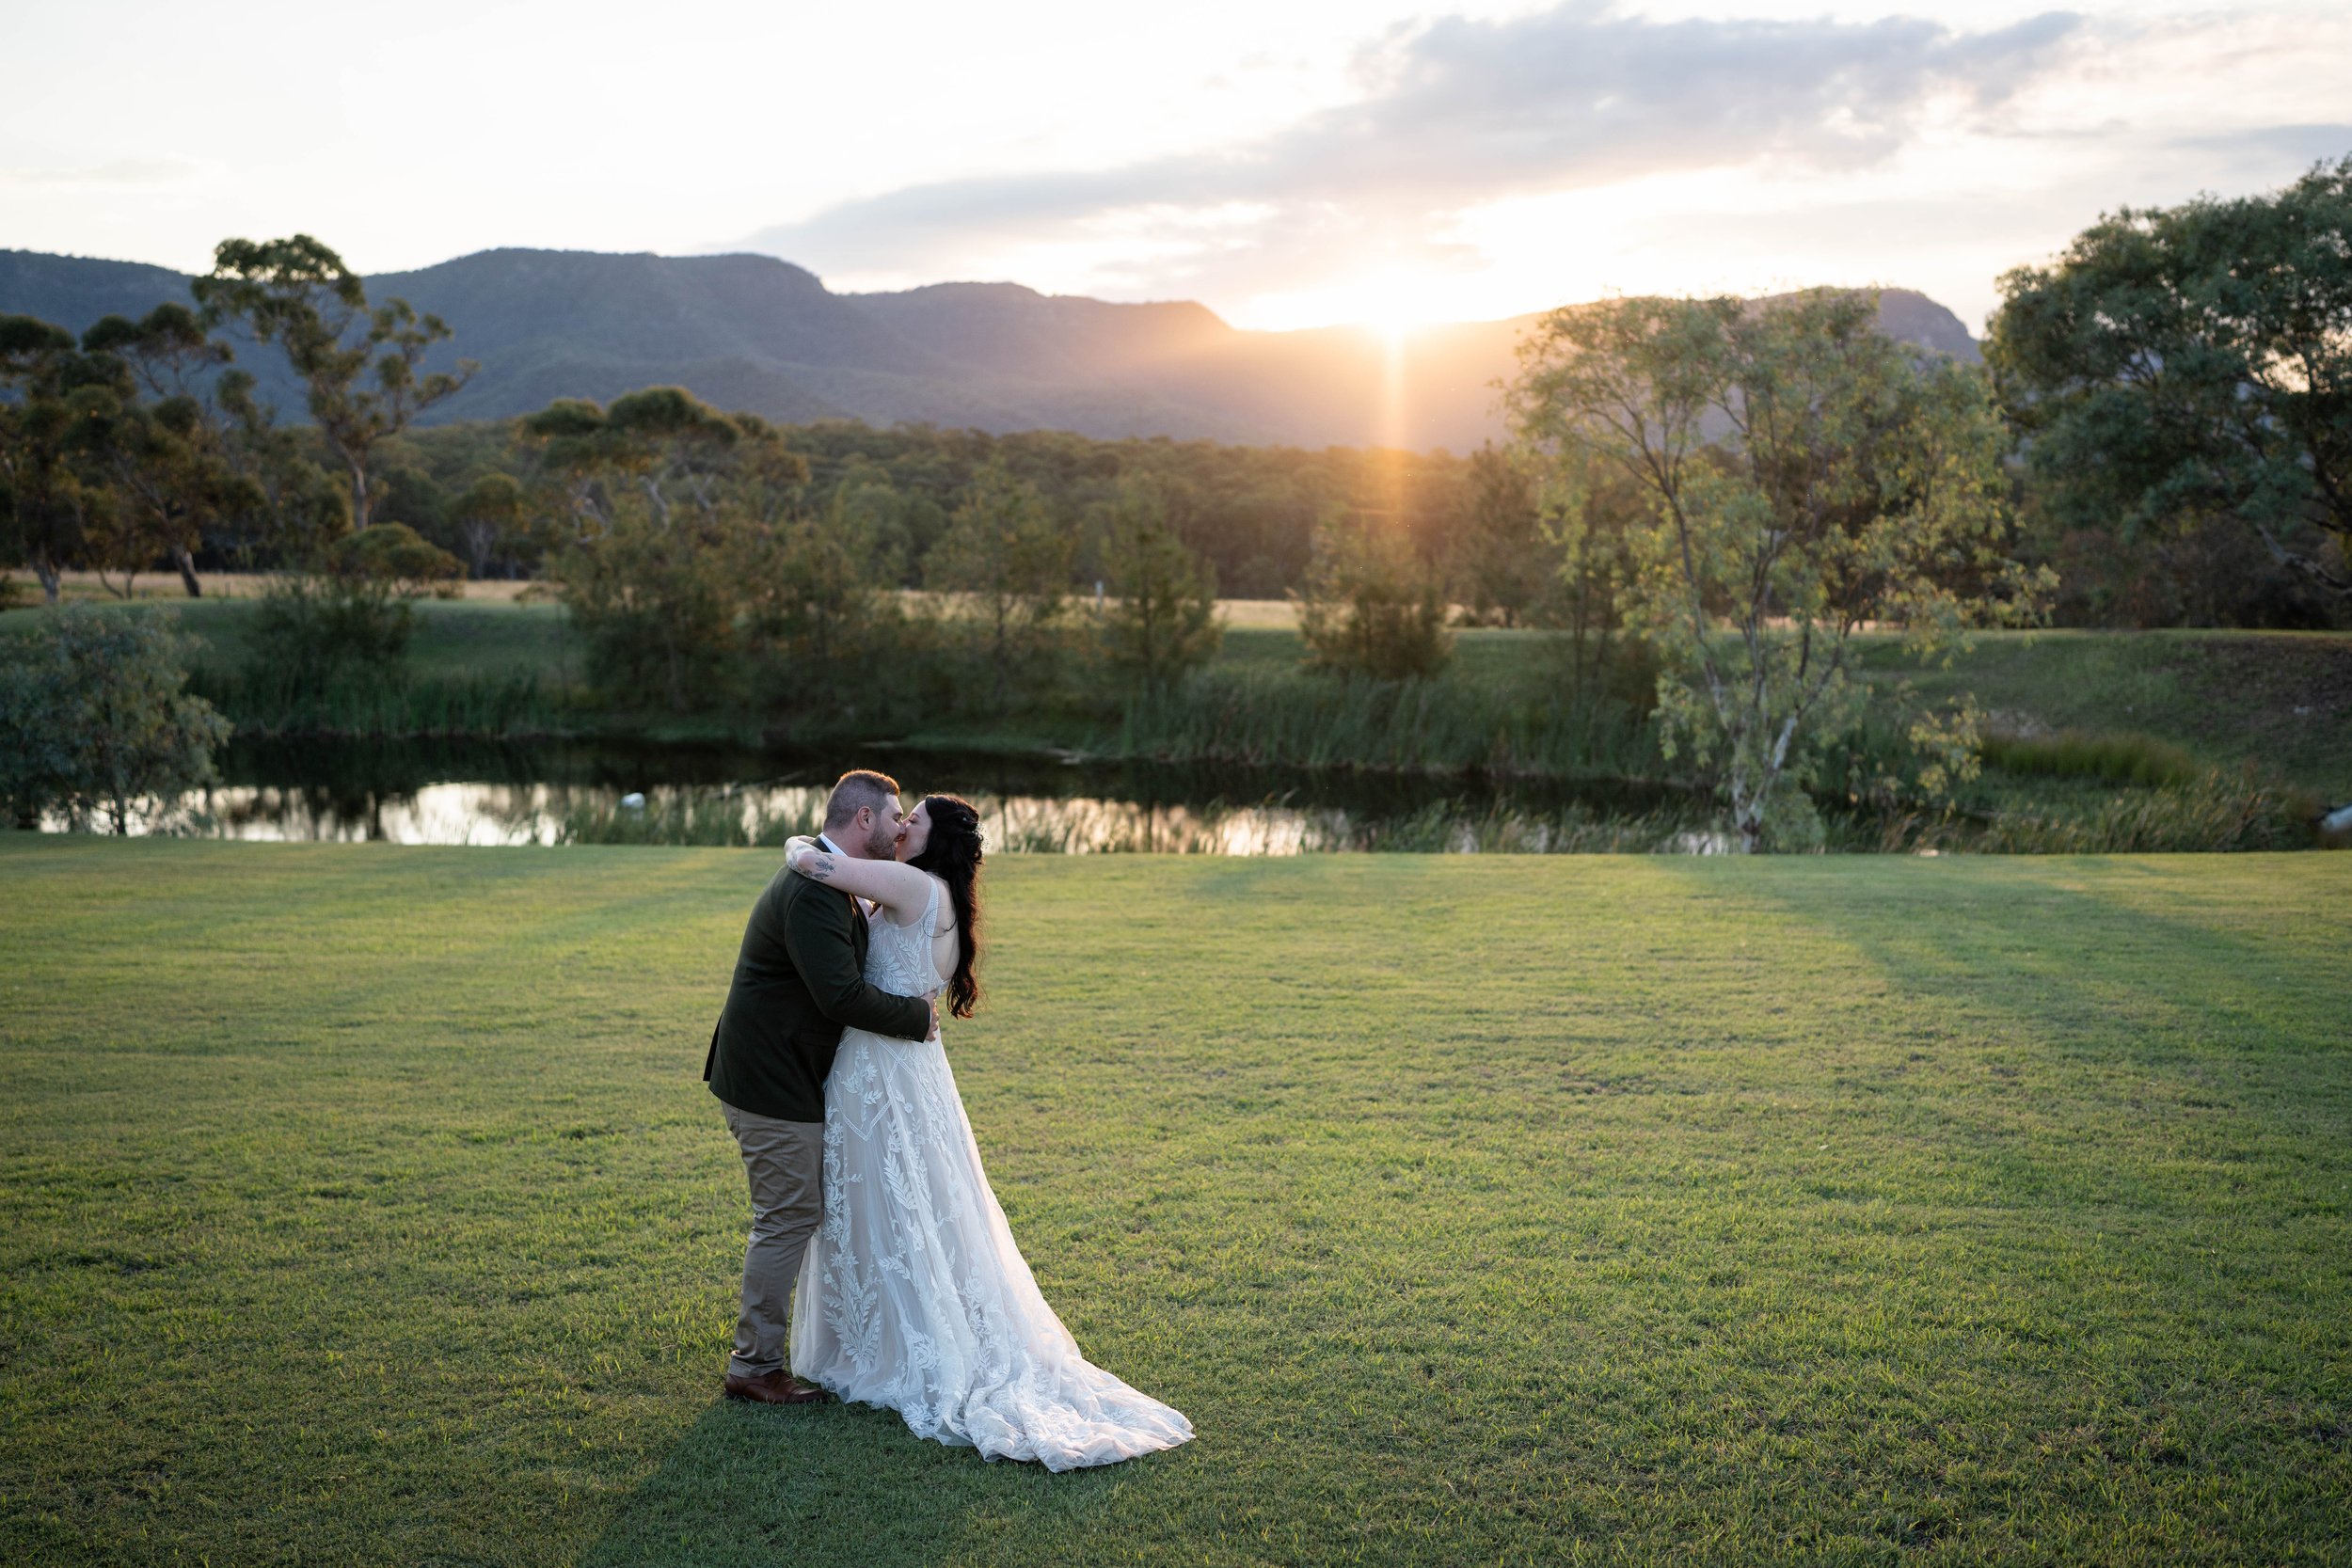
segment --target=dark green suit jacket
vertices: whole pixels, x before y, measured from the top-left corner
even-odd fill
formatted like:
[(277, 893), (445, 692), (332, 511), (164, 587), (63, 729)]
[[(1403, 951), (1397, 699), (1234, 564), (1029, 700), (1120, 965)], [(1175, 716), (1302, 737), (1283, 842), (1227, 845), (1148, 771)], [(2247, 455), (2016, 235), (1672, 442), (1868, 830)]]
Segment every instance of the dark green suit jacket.
[(929, 1034), (930, 1015), (926, 1000), (893, 995), (868, 985), (864, 976), (868, 929), (850, 895), (780, 869), (754, 906), (741, 944), (725, 1005), (714, 1030), (704, 1076), (715, 1097), (739, 1110), (784, 1120), (821, 1123), (825, 1115), (823, 1088), (845, 1026), (906, 1039), (921, 1039)]

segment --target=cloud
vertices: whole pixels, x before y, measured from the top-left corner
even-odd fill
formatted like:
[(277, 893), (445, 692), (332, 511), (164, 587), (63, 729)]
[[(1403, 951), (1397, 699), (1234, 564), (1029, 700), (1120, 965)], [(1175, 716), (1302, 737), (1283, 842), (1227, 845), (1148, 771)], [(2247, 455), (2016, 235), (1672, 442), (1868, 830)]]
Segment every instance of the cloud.
[(44, 189), (111, 188), (145, 188), (164, 186), (187, 182), (203, 172), (199, 165), (183, 158), (161, 157), (113, 160), (103, 164), (65, 169), (0, 168), (0, 185)]
[(1912, 139), (1931, 112), (1988, 115), (2023, 83), (2056, 68), (2084, 26), (2080, 16), (2055, 11), (1998, 29), (1968, 33), (1908, 16), (1872, 22), (1721, 20), (1651, 21), (1573, 0), (1545, 13), (1493, 22), (1455, 16), (1397, 29), (1362, 46), (1353, 65), (1362, 94), (1251, 144), (1176, 154), (1120, 166), (946, 181), (894, 191), (761, 231), (746, 244), (832, 274), (968, 276), (990, 258), (1051, 244), (1076, 245), (1136, 210), (1232, 209), (1256, 214), (1248, 225), (1203, 225), (1161, 251), (1157, 274), (1175, 283), (1212, 274), (1263, 287), (1331, 267), (1334, 245), (1422, 267), (1468, 266), (1475, 258), (1438, 238), (1454, 214), (1494, 201), (1696, 169), (1753, 166), (1848, 169), (1882, 163)]
[(2175, 138), (2172, 145), (2182, 150), (2214, 155), (2233, 174), (2249, 171), (2273, 175), (2282, 160), (2305, 167), (2319, 162), (2332, 162), (2352, 154), (2352, 123), (2303, 123), (2255, 128), (2217, 135)]
[(1371, 52), (1366, 70), (1385, 89), (1289, 133), (1272, 160), (1303, 182), (1326, 188), (1371, 182), (1439, 201), (1469, 186), (1489, 198), (1769, 159), (1832, 167), (1876, 162), (1902, 144), (1932, 102), (1948, 96), (1979, 109), (2000, 102), (2021, 79), (2053, 59), (2081, 19), (2058, 11), (1987, 34), (1961, 35), (1925, 20), (1896, 17), (1871, 23), (1740, 21), (1649, 22), (1579, 4), (1507, 23), (1449, 18)]

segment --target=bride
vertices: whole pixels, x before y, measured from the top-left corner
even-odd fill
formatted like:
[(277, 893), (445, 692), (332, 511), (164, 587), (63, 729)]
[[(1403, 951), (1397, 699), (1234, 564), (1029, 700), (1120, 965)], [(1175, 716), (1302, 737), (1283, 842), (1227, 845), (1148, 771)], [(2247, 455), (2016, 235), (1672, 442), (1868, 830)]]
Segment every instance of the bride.
[[(1187, 1418), (1088, 1362), (1036, 1285), (992, 1192), (942, 1042), (900, 1040), (852, 1028), (845, 1031), (825, 1088), (822, 1171), (823, 1221), (800, 1275), (789, 1352), (793, 1373), (849, 1400), (898, 1410), (915, 1434), (1060, 1470), (1107, 1464), (1182, 1444), (1194, 1434)], [(977, 999), (977, 873), (983, 857), (977, 813), (963, 800), (932, 795), (906, 821), (893, 861), (849, 859), (805, 837), (789, 842), (789, 870), (873, 903), (867, 982), (898, 995), (928, 996), (945, 988), (954, 1017), (970, 1018)]]

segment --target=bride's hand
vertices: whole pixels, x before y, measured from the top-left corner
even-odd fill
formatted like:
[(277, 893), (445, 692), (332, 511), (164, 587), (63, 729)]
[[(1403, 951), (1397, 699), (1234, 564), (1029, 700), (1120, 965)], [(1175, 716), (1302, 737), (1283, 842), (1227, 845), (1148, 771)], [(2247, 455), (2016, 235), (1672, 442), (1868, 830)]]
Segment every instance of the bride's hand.
[(795, 835), (787, 841), (785, 862), (787, 869), (796, 872), (803, 872), (803, 863), (818, 848), (815, 839), (805, 835)]

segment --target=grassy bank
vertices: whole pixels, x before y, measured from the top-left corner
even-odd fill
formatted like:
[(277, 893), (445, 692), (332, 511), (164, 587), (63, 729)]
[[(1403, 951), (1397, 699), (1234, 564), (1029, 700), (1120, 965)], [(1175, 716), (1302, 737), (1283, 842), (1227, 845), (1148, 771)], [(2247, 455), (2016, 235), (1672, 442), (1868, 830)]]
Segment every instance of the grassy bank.
[(2251, 762), (2289, 783), (2352, 800), (2352, 634), (2185, 630), (2119, 632), (2066, 630), (1983, 635), (1950, 669), (1921, 670), (1883, 638), (1866, 644), (1862, 668), (1876, 680), (1907, 679), (1930, 698), (1952, 700), (1972, 692), (1999, 726), (2014, 732), (2135, 733), (2177, 746), (2198, 760), (2232, 765)]
[(993, 867), (992, 1005), (949, 1043), (997, 1193), (1043, 1287), (1091, 1355), (1191, 1415), (1200, 1441), (1130, 1466), (1057, 1478), (912, 1440), (894, 1416), (866, 1409), (749, 1410), (715, 1399), (744, 1219), (739, 1170), (695, 1071), (765, 854), (649, 849), (546, 853), (0, 838), (0, 1558), (12, 1562), (993, 1563), (1887, 1562), (2342, 1563), (2352, 1468), (2352, 1070), (2335, 911), (2352, 887), (2335, 857), (2075, 861), (1022, 860)]
[[(291, 697), (248, 658), (253, 600), (222, 598), (135, 611), (170, 614), (203, 642), (192, 684), (251, 735), (285, 734), (609, 736), (621, 739), (820, 745), (887, 738), (942, 750), (1084, 752), (1097, 756), (1309, 769), (1342, 768), (1606, 781), (1670, 779), (1651, 727), (1624, 703), (1568, 703), (1556, 645), (1538, 634), (1481, 629), (1461, 634), (1451, 667), (1432, 682), (1349, 684), (1303, 672), (1299, 635), (1268, 605), (1243, 605), (1216, 661), (1169, 699), (1136, 706), (1102, 684), (1010, 714), (947, 708), (884, 722), (852, 712), (830, 720), (747, 711), (678, 712), (645, 695), (584, 688), (582, 652), (557, 605), (542, 600), (421, 601), (405, 669), (396, 681)], [(1961, 816), (1939, 827), (1894, 818), (1836, 825), (1834, 843), (2051, 849), (2285, 847), (2320, 805), (2352, 799), (2352, 635), (2213, 632), (1985, 634), (1949, 668), (1919, 669), (1890, 638), (1865, 638), (1858, 659), (1867, 680), (1910, 682), (1933, 702), (1977, 699), (1998, 732), (1982, 782), (1963, 794)], [(35, 611), (0, 614), (0, 641)]]
[[(2324, 633), (2044, 631), (1981, 635), (1950, 669), (1922, 669), (1903, 657), (1892, 638), (1864, 638), (1859, 663), (1869, 679), (1910, 681), (1931, 698), (1953, 699), (1973, 692), (2008, 729), (2140, 732), (2219, 763), (2259, 760), (2291, 782), (2325, 788), (2352, 777), (2352, 636)], [(584, 676), (581, 652), (552, 602), (485, 598), (420, 602), (407, 671), (420, 685), (528, 681), (555, 698), (574, 691)], [(1224, 682), (1292, 683), (1310, 693), (1331, 686), (1297, 676), (1302, 643), (1270, 606), (1241, 605), (1210, 674)], [(1444, 689), (1490, 694), (1522, 682), (1534, 696), (1556, 689), (1538, 634), (1473, 629), (1461, 634)], [(245, 664), (251, 599), (155, 600), (206, 644), (199, 662), (224, 675)], [(677, 716), (608, 693), (602, 711), (573, 714), (575, 723), (611, 728), (678, 723)], [(1112, 737), (1066, 721), (1031, 733), (1014, 723), (1006, 736), (1056, 745)], [(966, 721), (946, 714), (936, 727), (941, 737), (1008, 728), (1002, 721)], [(733, 715), (711, 719), (715, 732), (756, 736), (759, 715)], [(0, 634), (27, 612), (0, 614)]]

